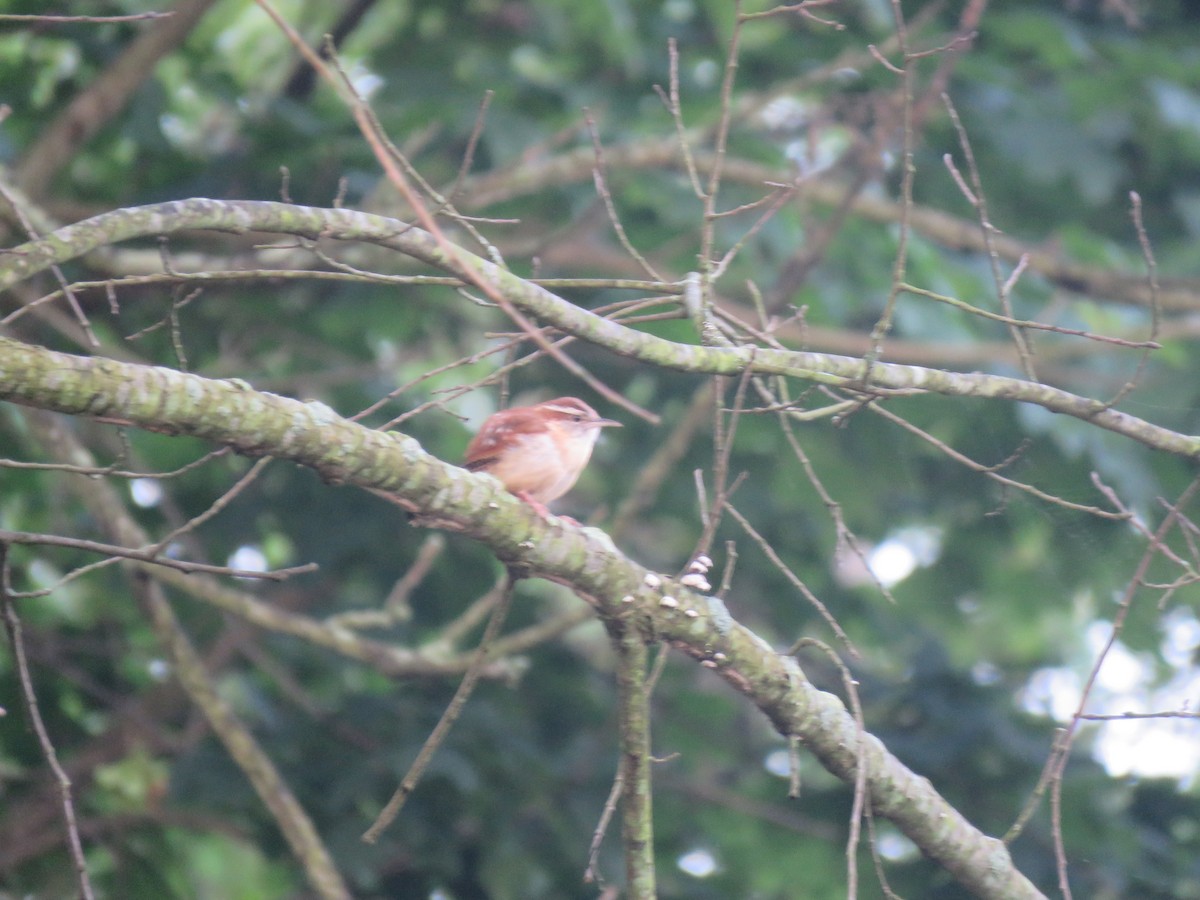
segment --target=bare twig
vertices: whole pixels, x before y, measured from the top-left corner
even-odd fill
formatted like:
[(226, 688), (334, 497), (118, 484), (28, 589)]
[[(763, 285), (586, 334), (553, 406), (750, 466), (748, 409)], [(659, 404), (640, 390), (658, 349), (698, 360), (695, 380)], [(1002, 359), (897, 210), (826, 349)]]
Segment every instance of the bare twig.
[(727, 502), (724, 506), (760, 548), (769, 560), (810, 603), (846, 648), (848, 653), (856, 660), (861, 660), (861, 655), (848, 636), (825, 605), (782, 559), (771, 545), (750, 523), (739, 511)]
[(1146, 267), (1146, 278), (1149, 295), (1151, 315), (1151, 327), (1146, 351), (1140, 355), (1136, 369), (1129, 379), (1106, 404), (1113, 407), (1137, 388), (1149, 363), (1152, 349), (1160, 349), (1157, 340), (1160, 325), (1159, 290), (1157, 271), (1157, 264), (1142, 215), (1142, 202), (1139, 193), (1130, 191), (1131, 215)]
[(829, 645), (812, 638), (802, 638), (787, 651), (793, 655), (805, 646), (812, 646), (820, 650), (837, 668), (858, 730), (858, 755), (854, 788), (854, 797), (846, 848), (848, 879), (847, 898), (857, 898), (858, 873), (857, 866), (857, 854), (861, 831), (861, 822), (865, 812), (869, 815), (866, 787), (866, 743), (863, 739), (866, 733), (865, 719), (855, 680), (850, 671)]
[[(989, 218), (987, 203), (980, 175), (969, 138), (949, 95), (943, 93), (942, 98), (966, 161), (973, 190), (963, 192), (975, 208), (978, 216), (982, 239), (1003, 314), (1010, 322), (1010, 333), (1019, 355), (1024, 374), (1031, 381), (1038, 381), (1032, 354), (1032, 349), (1021, 325), (1015, 323), (1010, 293), (1018, 269), (1007, 279), (1003, 278), (999, 266), (999, 257), (993, 245), (993, 235), (996, 230)], [(960, 185), (965, 188), (948, 154), (944, 160)]]
[(75, 813), (70, 780), (60, 763), (52, 741), (41, 715), (28, 664), (20, 619), (17, 614), (12, 593), (9, 586), (10, 574), (8, 559), (9, 542), (0, 535), (0, 602), (26, 709), (43, 755), (58, 784), (67, 841), (79, 886), (81, 898), (92, 900), (95, 896), (90, 882)]
[(363, 841), (373, 844), (400, 812), (406, 800), (415, 788), (436, 751), (441, 745), (464, 708), (478, 681), (492, 648), (492, 643), (498, 635), (507, 615), (516, 581), (516, 577), (510, 573), (499, 600), (492, 609), (492, 614), (469, 667), (441, 718), (429, 735), (396, 791), (362, 837)]
[(592, 142), (595, 159), (595, 166), (593, 174), (594, 182), (597, 193), (603, 203), (611, 224), (620, 244), (626, 251), (649, 276), (659, 282), (664, 280), (653, 266), (632, 244), (621, 222), (615, 203), (607, 185), (606, 165), (604, 151), (594, 119), (589, 110), (584, 110), (585, 120)]
[[(101, 554), (111, 558), (76, 570), (72, 578), (64, 578), (60, 584), (95, 568), (110, 565), (123, 559), (147, 563), (188, 573), (204, 573), (250, 579), (258, 579), (279, 582), (298, 575), (316, 571), (317, 565), (312, 563), (300, 566), (263, 572), (173, 559), (162, 556), (162, 547), (156, 544), (140, 548), (125, 547), (87, 540), (47, 534), (40, 534), (0, 530), (0, 541), (15, 544), (54, 546)], [(22, 598), (44, 596), (52, 589), (16, 594)]]

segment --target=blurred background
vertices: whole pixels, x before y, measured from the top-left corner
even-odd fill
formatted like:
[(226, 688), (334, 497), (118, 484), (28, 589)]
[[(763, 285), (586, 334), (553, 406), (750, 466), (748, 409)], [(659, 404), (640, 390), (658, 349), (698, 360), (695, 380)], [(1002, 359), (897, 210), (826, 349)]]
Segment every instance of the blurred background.
[[(715, 286), (719, 307), (792, 348), (861, 356), (888, 305), (902, 248), (906, 283), (992, 312), (1021, 257), (1024, 269), (1006, 292), (1014, 317), (1060, 328), (1027, 334), (1025, 360), (1006, 325), (912, 292), (897, 296), (883, 361), (1038, 379), (1187, 435), (1200, 431), (1200, 52), (1200, 8), (1186, 2), (905, 2), (912, 96), (906, 115), (900, 49), (894, 5), (862, 0), (752, 20), (741, 30), (718, 210), (759, 202), (777, 183), (798, 185), (768, 219), (764, 204), (715, 220), (714, 258), (745, 241)], [(1200, 898), (1199, 593), (1192, 526), (1182, 526), (1129, 594), (1148, 541), (1136, 528), (1078, 507), (1113, 509), (1098, 480), (1151, 531), (1195, 476), (1194, 463), (1082, 422), (1009, 401), (920, 395), (793, 424), (794, 445), (773, 415), (741, 415), (729, 459), (734, 505), (835, 616), (863, 657), (853, 667), (868, 729), (986, 833), (1001, 836), (1019, 818), (1103, 651), (1086, 713), (1165, 713), (1162, 717), (1082, 723), (1063, 777), (1061, 833), (1076, 897)], [(166, 365), (332, 406), (371, 425), (395, 424), (440, 458), (458, 460), (474, 428), (501, 404), (576, 394), (626, 426), (606, 434), (580, 484), (557, 508), (607, 529), (623, 552), (664, 573), (685, 567), (702, 530), (695, 471), (713, 487), (713, 380), (652, 367), (576, 341), (566, 351), (608, 385), (664, 418), (656, 428), (612, 407), (527, 344), (511, 345), (504, 315), (445, 286), (354, 277), (343, 266), (390, 275), (430, 274), (382, 250), (200, 232), (110, 247), (63, 268), (100, 346), (94, 348), (62, 299), (11, 315), (58, 286), (51, 277), (23, 283), (0, 299), (5, 334), (58, 349)], [(588, 310), (659, 296), (661, 317), (630, 326), (685, 343), (700, 343), (672, 291), (619, 289), (611, 279), (651, 277), (619, 240), (595, 183), (592, 126), (604, 150), (604, 182), (627, 238), (666, 283), (698, 268), (704, 212), (678, 151), (677, 125), (663, 100), (675, 41), (682, 122), (703, 180), (711, 170), (735, 13), (727, 2), (275, 1), (276, 10), (315, 48), (330, 34), (346, 75), (423, 178), (453, 201), (517, 275), (600, 280), (550, 288)], [(563, 625), (480, 686), (400, 818), (374, 847), (359, 840), (447, 704), (459, 675), (397, 678), (304, 641), (244, 623), (174, 590), (175, 607), (219, 686), (294, 788), (356, 896), (453, 899), (597, 897), (582, 873), (617, 762), (615, 695), (607, 637), (577, 598), (555, 584), (521, 583), (507, 630), (560, 620)], [(170, 20), (0, 22), (5, 246), (109, 210), (189, 197), (280, 200), (409, 216), (339, 100), (253, 2), (88, 3), (91, 17), (173, 10)], [(19, 604), (41, 709), (73, 782), (88, 868), (104, 897), (309, 897), (298, 867), (242, 774), (180, 692), (120, 570), (111, 566)], [(669, 660), (654, 697), (655, 821), (663, 897), (845, 897), (851, 790), (801, 753), (801, 799), (788, 801), (788, 747), (758, 711), (712, 674), (680, 656)], [(319, 618), (379, 608), (418, 559), (424, 573), (376, 639), (427, 650), (497, 581), (499, 564), (471, 540), (412, 528), (393, 505), (274, 462), (224, 510), (178, 541), (180, 556), (253, 570), (317, 562), (319, 571), (277, 584), (233, 583), (275, 606)], [(22, 712), (11, 652), (0, 655), (0, 886), (12, 896), (74, 894), (56, 791)], [(737, 523), (726, 518), (715, 535), (713, 584), (737, 558), (726, 600), (733, 615), (782, 650), (804, 635), (839, 645), (806, 599)], [(133, 518), (155, 539), (204, 511), (252, 465), (230, 454), (164, 479), (110, 476)], [(87, 537), (100, 533), (61, 472), (0, 466), (0, 528)], [(76, 420), (64, 424), (101, 464), (133, 472), (175, 472), (213, 449), (197, 441)], [(960, 898), (963, 890), (886, 821), (874, 836), (891, 888), (905, 897)], [(1046, 892), (1055, 892), (1054, 825), (1044, 796), (1012, 847), (1018, 867)], [(43, 589), (95, 557), (62, 549), (14, 547), (14, 589)], [(47, 459), (21, 408), (0, 406), (0, 456), (29, 463)], [(823, 689), (844, 691), (826, 656), (805, 649), (800, 661)], [(131, 280), (165, 270), (244, 273), (221, 281)], [(623, 880), (617, 833), (600, 850), (599, 870), (610, 883)], [(9, 1), (9, 14), (78, 14), (77, 4)], [(1153, 294), (1129, 192), (1136, 191), (1160, 289)], [(838, 400), (795, 382), (791, 395), (815, 410)], [(1154, 352), (1061, 332), (1066, 330), (1162, 344)], [(911, 205), (902, 203), (906, 141), (915, 164)], [(990, 246), (962, 186), (986, 201)], [(1044, 500), (978, 470), (1003, 465), (1002, 475), (1052, 496)], [(446, 222), (452, 238), (487, 256), (462, 223)], [(854, 555), (817, 482), (864, 550)], [(864, 873), (859, 897), (883, 896), (876, 877)], [(470, 650), (476, 626), (451, 649)]]

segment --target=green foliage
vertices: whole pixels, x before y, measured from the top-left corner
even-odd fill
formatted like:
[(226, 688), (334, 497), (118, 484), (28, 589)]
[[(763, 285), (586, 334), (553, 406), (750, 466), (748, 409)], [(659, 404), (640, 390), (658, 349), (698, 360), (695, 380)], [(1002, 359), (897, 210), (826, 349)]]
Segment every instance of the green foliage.
[[(867, 550), (901, 533), (928, 535), (935, 549), (887, 598), (840, 563), (847, 548), (772, 413), (742, 415), (729, 464), (734, 504), (836, 617), (862, 655), (854, 670), (867, 728), (986, 832), (1002, 835), (1036, 786), (1059, 724), (1031, 709), (1030, 683), (1051, 670), (1085, 675), (1094, 657), (1087, 629), (1111, 621), (1145, 547), (1131, 528), (1006, 488), (865, 407), (792, 427), (813, 470)], [(186, 629), (209, 655), (220, 687), (296, 791), (357, 897), (595, 897), (581, 878), (618, 759), (612, 661), (595, 623), (529, 651), (521, 677), (480, 687), (397, 822), (374, 847), (358, 839), (413, 760), (452, 694), (454, 679), (394, 680), (304, 642), (235, 624), (196, 600), (171, 594)], [(536, 167), (591, 142), (581, 109), (590, 110), (607, 151), (673, 140), (674, 124), (653, 88), (669, 84), (667, 39), (677, 39), (683, 119), (709, 150), (733, 16), (727, 3), (429, 2), (374, 3), (339, 47), (341, 61), (392, 139), (439, 190), (454, 184), (486, 91), (493, 91), (459, 208), (473, 215), (520, 220), (480, 225), (518, 274), (646, 277), (620, 250), (588, 172), (562, 177)], [(1155, 3), (1135, 29), (1092, 4), (994, 3), (949, 71), (948, 93), (965, 127), (996, 229), (1074, 264), (1142, 276), (1146, 264), (1127, 210), (1137, 190), (1162, 278), (1195, 276), (1200, 215), (1200, 20), (1192, 3)], [(116, 566), (21, 602), (43, 716), (77, 786), (90, 865), (103, 896), (286, 897), (305, 892), (289, 850), (246, 779), (169, 681), (161, 648)], [(440, 372), (450, 361), (494, 347), (511, 322), (445, 287), (280, 278), (201, 286), (121, 285), (114, 307), (103, 289), (78, 292), (105, 353), (186, 368), (355, 413), (432, 372), (365, 420), (374, 426), (437, 400), (399, 427), (451, 461), (499, 393), (447, 394), (500, 368), (503, 352)], [(75, 157), (40, 203), (60, 217), (189, 196), (276, 199), (285, 166), (288, 196), (303, 204), (355, 206), (385, 203), (378, 165), (329, 85), (303, 82), (293, 49), (256, 5), (218, 4)], [(655, 752), (661, 755), (656, 848), (663, 897), (845, 897), (844, 849), (853, 790), (804, 761), (801, 800), (764, 763), (785, 746), (743, 698), (687, 659), (671, 657), (655, 696)], [(896, 78), (865, 51), (893, 34), (888, 3), (816, 7), (846, 29), (780, 15), (743, 31), (733, 106), (798, 98), (804, 121), (775, 128), (757, 114), (735, 115), (728, 158), (793, 177), (796, 148), (825, 139), (846, 151), (821, 178), (863, 182), (865, 198), (896, 197), (901, 173)], [(385, 502), (277, 462), (210, 521), (176, 539), (179, 556), (220, 564), (253, 547), (274, 567), (317, 562), (318, 573), (251, 589), (272, 604), (316, 618), (379, 607), (416, 558), (425, 534)], [(789, 347), (868, 335), (888, 305), (900, 227), (800, 195), (756, 231), (718, 285), (721, 302), (758, 327), (755, 289)], [(1152, 526), (1193, 476), (1192, 466), (1080, 421), (1004, 401), (921, 395), (874, 401), (972, 461), (1073, 503), (1103, 506), (1092, 472)], [(1105, 772), (1085, 732), (1063, 781), (1063, 835), (1077, 896), (1200, 897), (1196, 792), (1171, 781), (1124, 779)], [(76, 24), (17, 29), (0, 34), (0, 77), (13, 112), (0, 129), (0, 158), (15, 167), (43, 129), (126, 48), (141, 26)], [(1035, 359), (1046, 382), (1106, 401), (1139, 375), (1121, 410), (1193, 434), (1200, 380), (1186, 315), (1162, 311), (1175, 326), (1141, 372), (1139, 351), (1040, 335)], [(601, 380), (664, 417), (660, 428), (623, 417), (562, 511), (611, 513), (684, 414), (700, 381), (575, 343), (566, 349)], [(696, 269), (703, 205), (678, 167), (608, 165), (605, 182), (629, 238), (671, 282)], [(713, 543), (719, 577), (737, 543), (729, 610), (781, 649), (808, 635), (846, 649), (763, 551), (726, 517)], [(1020, 374), (1008, 327), (902, 292), (883, 359), (903, 348), (940, 368)], [(642, 563), (670, 573), (685, 565), (700, 532), (694, 471), (702, 470), (711, 501), (715, 442), (703, 428), (617, 545)], [(496, 562), (477, 545), (454, 537), (409, 600), (412, 616), (370, 635), (409, 648), (434, 640), (495, 581)], [(1013, 288), (1014, 315), (1137, 340), (1149, 335), (1148, 311), (1029, 270)], [(58, 474), (0, 467), (0, 528), (38, 533), (102, 534)], [(989, 258), (926, 232), (907, 234), (906, 281), (990, 311), (1001, 309)], [(20, 719), (13, 660), (0, 653), (0, 705), (10, 712), (0, 762), (11, 803), (0, 834), (20, 835), (22, 814), (54, 807), (37, 791), (45, 761)], [(69, 426), (106, 465), (159, 473), (184, 467), (211, 448), (194, 440), (76, 420)], [(933, 95), (915, 141), (917, 205), (976, 221), (942, 157), (969, 171), (956, 133)], [(164, 482), (168, 499), (130, 512), (156, 537), (203, 513), (251, 464), (225, 456)], [(1120, 640), (1145, 658), (1144, 695), (1172, 679), (1161, 614), (1142, 591)], [(0, 869), (8, 890), (48, 897), (71, 894), (66, 853), (53, 841)], [(44, 589), (96, 556), (79, 550), (13, 546), (14, 589)], [(1021, 870), (1048, 892), (1056, 883), (1052, 825), (1045, 802), (1012, 849)], [(403, 259), (322, 242), (260, 254), (255, 264), (330, 269), (312, 250), (344, 252), (352, 266), (396, 275)], [(903, 896), (959, 897), (962, 889), (910, 850), (883, 864)], [(513, 372), (504, 387), (520, 399), (585, 391), (556, 364), (542, 360)], [(164, 248), (222, 270), (263, 241), (175, 237)], [(543, 621), (580, 602), (544, 585), (519, 588), (509, 629)], [(536, 171), (505, 203), (474, 210), (471, 181), (525, 161)], [(275, 3), (314, 45), (350, 4)], [(0, 415), (0, 456), (39, 460), (37, 441), (14, 407)], [(12, 326), (16, 335), (84, 353), (62, 320), (25, 317)], [(719, 211), (758, 201), (764, 185), (734, 172), (724, 182)], [(718, 220), (717, 258), (759, 221), (759, 207)], [(845, 683), (824, 656), (805, 651), (801, 661), (821, 688), (844, 695)], [(621, 881), (619, 827), (611, 825), (598, 860), (604, 878)], [(698, 343), (693, 323), (681, 318), (636, 327), (680, 343)], [(781, 269), (836, 230), (796, 285), (777, 285)], [(947, 42), (955, 9), (910, 36), (921, 50)], [(581, 288), (559, 293), (590, 309), (630, 293)], [(694, 878), (678, 862), (693, 850), (713, 854), (715, 873)], [(96, 258), (69, 270), (69, 278), (110, 278), (110, 263)], [(949, 57), (938, 53), (918, 63), (918, 90)], [(829, 401), (815, 386), (790, 386), (810, 409)], [(864, 850), (862, 897), (881, 896)], [(1194, 610), (1196, 586), (1187, 584), (1168, 605)], [(1165, 582), (1179, 572), (1160, 560), (1147, 580)]]

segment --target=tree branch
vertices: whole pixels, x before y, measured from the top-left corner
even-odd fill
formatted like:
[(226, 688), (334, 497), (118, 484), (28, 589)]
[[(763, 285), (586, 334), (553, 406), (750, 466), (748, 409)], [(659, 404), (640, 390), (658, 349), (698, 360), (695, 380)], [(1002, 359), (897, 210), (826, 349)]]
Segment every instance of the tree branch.
[(474, 280), (486, 282), (523, 313), (618, 354), (666, 368), (695, 373), (737, 375), (748, 369), (759, 374), (776, 374), (849, 389), (920, 390), (946, 395), (1029, 402), (1123, 435), (1156, 449), (1190, 457), (1200, 455), (1200, 438), (1175, 432), (1109, 407), (1102, 402), (1039, 383), (985, 373), (957, 373), (917, 366), (877, 363), (870, 368), (870, 384), (862, 384), (863, 360), (838, 355), (746, 346), (725, 348), (682, 344), (635, 331), (583, 309), (458, 247), (452, 260), (433, 235), (407, 223), (343, 209), (322, 209), (271, 202), (192, 199), (110, 212), (61, 229), (46, 238), (9, 250), (9, 265), (0, 266), (0, 289), (109, 243), (191, 229), (208, 229), (241, 233), (254, 230), (342, 240), (361, 240), (392, 248), (447, 272), (469, 269)]
[(158, 431), (200, 437), (253, 456), (266, 454), (310, 467), (328, 480), (396, 494), (402, 503), (439, 524), (461, 531), (485, 543), (498, 558), (521, 573), (568, 584), (606, 619), (620, 619), (649, 638), (663, 639), (715, 671), (758, 706), (782, 734), (800, 739), (828, 770), (852, 784), (862, 758), (872, 809), (896, 823), (927, 855), (941, 863), (975, 894), (988, 898), (1032, 898), (1042, 896), (1014, 866), (1004, 844), (979, 832), (922, 778), (902, 765), (876, 738), (863, 734), (838, 698), (815, 689), (796, 662), (735, 621), (718, 598), (701, 596), (665, 579), (646, 579), (647, 569), (621, 554), (601, 531), (571, 527), (561, 520), (542, 518), (488, 476), (470, 473), (430, 456), (410, 437), (371, 430), (343, 419), (327, 406), (252, 391), (242, 382), (213, 380), (171, 370), (67, 355), (0, 338), (0, 398), (64, 413), (115, 416)]

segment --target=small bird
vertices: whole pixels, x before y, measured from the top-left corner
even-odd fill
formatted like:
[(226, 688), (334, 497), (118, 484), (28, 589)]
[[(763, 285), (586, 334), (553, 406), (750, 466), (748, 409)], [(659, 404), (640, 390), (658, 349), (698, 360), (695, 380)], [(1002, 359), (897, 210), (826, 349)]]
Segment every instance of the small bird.
[(515, 407), (496, 412), (487, 419), (468, 446), (465, 455), (465, 467), (472, 471), (485, 472), (498, 478), (510, 492), (531, 505), (543, 516), (550, 515), (546, 505), (570, 490), (587, 464), (601, 429), (605, 427), (619, 427), (620, 423), (602, 417), (581, 399), (563, 397), (529, 406)]

